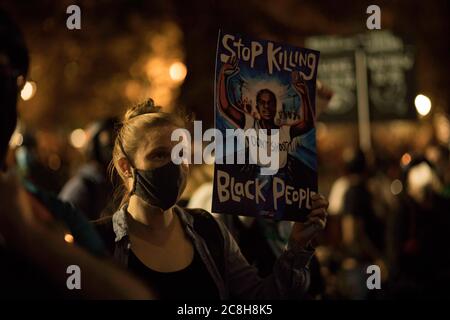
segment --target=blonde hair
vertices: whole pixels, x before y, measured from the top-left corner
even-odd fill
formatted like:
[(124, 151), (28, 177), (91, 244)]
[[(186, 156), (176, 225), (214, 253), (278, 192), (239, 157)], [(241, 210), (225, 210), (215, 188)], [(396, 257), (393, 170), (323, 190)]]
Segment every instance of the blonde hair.
[(160, 106), (156, 106), (151, 98), (130, 108), (126, 112), (119, 128), (117, 134), (113, 149), (112, 162), (110, 168), (113, 181), (115, 172), (120, 176), (122, 181), (121, 185), (116, 188), (115, 194), (115, 198), (121, 197), (120, 207), (129, 200), (130, 192), (126, 183), (127, 178), (120, 168), (119, 163), (120, 159), (125, 158), (129, 161), (131, 166), (134, 166), (135, 160), (135, 155), (147, 132), (159, 126), (166, 126), (185, 127), (185, 122), (182, 117), (173, 113), (162, 112)]

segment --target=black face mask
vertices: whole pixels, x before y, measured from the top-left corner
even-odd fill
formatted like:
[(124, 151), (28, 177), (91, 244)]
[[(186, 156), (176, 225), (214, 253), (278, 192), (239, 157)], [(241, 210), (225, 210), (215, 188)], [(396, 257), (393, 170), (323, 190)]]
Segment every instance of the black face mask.
[(132, 192), (151, 205), (156, 206), (164, 210), (166, 210), (175, 205), (185, 186), (185, 176), (182, 172), (181, 165), (176, 165), (171, 161), (167, 164), (158, 168), (150, 170), (144, 170), (134, 169), (135, 177)]

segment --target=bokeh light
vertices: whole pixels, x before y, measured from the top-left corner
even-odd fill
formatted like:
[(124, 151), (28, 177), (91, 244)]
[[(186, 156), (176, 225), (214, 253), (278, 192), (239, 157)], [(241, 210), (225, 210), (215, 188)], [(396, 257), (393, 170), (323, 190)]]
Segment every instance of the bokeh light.
[(77, 148), (81, 148), (85, 145), (87, 138), (86, 132), (82, 129), (78, 128), (80, 129), (76, 129), (71, 133), (70, 137), (70, 141), (73, 147)]
[(74, 238), (71, 234), (67, 233), (64, 236), (64, 240), (68, 243), (72, 243), (74, 242)]
[(61, 167), (61, 159), (59, 156), (59, 155), (53, 153), (53, 154), (50, 155), (48, 159), (48, 166), (51, 170), (56, 171), (60, 169)]
[(426, 116), (431, 110), (431, 101), (427, 96), (420, 94), (416, 96), (415, 101), (414, 101), (417, 112), (422, 116)]
[(172, 80), (177, 81), (175, 82), (180, 82), (184, 80), (187, 74), (187, 69), (184, 63), (180, 62), (176, 62), (172, 64), (169, 69), (169, 74)]
[(405, 153), (401, 158), (401, 164), (402, 166), (406, 166), (410, 163), (411, 159), (411, 155), (409, 153)]
[(401, 193), (403, 189), (403, 185), (401, 181), (398, 179), (396, 179), (391, 183), (390, 188), (391, 192), (393, 195), (397, 195)]
[(16, 130), (13, 134), (10, 140), (9, 145), (12, 147), (18, 147), (22, 145), (23, 143), (23, 135), (19, 132)]
[(27, 81), (21, 91), (21, 98), (25, 101), (29, 100), (35, 95), (37, 88), (36, 83), (32, 81)]

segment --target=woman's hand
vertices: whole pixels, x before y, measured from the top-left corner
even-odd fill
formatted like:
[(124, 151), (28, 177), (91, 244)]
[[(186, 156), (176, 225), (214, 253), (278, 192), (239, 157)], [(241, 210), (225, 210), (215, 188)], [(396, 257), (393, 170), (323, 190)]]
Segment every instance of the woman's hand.
[(325, 227), (328, 214), (327, 209), (329, 204), (323, 195), (317, 194), (311, 195), (312, 205), (311, 211), (307, 218), (307, 221), (303, 223), (297, 222), (294, 225), (291, 233), (291, 237), (289, 241), (290, 246), (296, 248), (305, 248), (313, 238), (315, 238)]

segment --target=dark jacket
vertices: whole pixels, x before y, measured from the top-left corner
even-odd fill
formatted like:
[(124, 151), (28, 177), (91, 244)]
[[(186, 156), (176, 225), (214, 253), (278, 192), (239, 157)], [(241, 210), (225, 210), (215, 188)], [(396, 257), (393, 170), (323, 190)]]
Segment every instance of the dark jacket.
[[(256, 269), (247, 262), (234, 239), (224, 225), (220, 221), (214, 220), (218, 225), (218, 229), (223, 239), (223, 254), (224, 260), (223, 272), (219, 271), (222, 266), (218, 266), (210, 251), (211, 246), (204, 240), (194, 228), (193, 223), (195, 215), (208, 213), (200, 209), (188, 209), (175, 206), (175, 211), (180, 219), (186, 233), (192, 241), (203, 262), (207, 268), (218, 289), (221, 299), (300, 299), (309, 288), (310, 276), (308, 264), (314, 252), (310, 250), (289, 248), (282, 253), (275, 264), (272, 274), (264, 279), (260, 278)], [(111, 217), (100, 219), (94, 222), (110, 253), (119, 264), (127, 268), (130, 246), (126, 216), (126, 209), (122, 208)]]
[(87, 163), (81, 167), (77, 174), (70, 179), (64, 186), (60, 192), (58, 197), (63, 201), (71, 203), (87, 216), (88, 220), (94, 220), (107, 215), (111, 215), (113, 212), (111, 199), (113, 194), (112, 184), (109, 181), (106, 176), (106, 170), (103, 170), (100, 166), (93, 163)]

